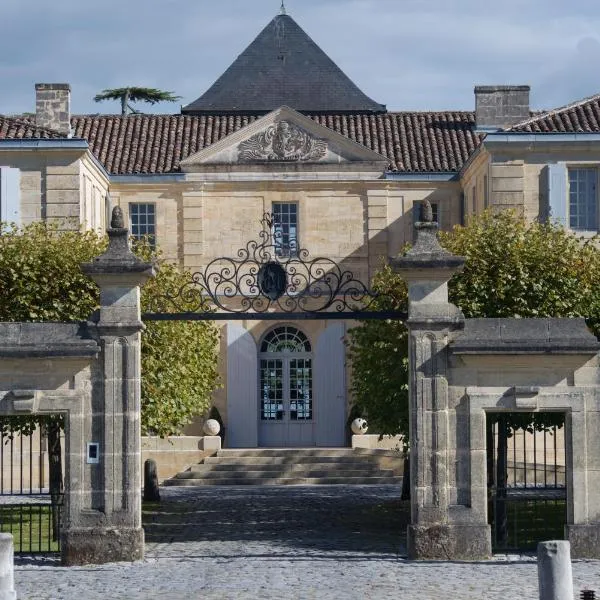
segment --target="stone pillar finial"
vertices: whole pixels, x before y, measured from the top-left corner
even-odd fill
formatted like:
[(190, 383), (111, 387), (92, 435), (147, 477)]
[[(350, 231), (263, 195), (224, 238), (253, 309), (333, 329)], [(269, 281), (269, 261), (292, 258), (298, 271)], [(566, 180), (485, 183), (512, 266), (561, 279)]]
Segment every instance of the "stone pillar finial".
[(121, 229), (125, 228), (123, 212), (120, 206), (116, 206), (112, 209), (111, 226), (112, 229)]
[(420, 318), (456, 322), (461, 322), (464, 318), (459, 309), (448, 302), (447, 284), (454, 274), (462, 270), (465, 261), (463, 257), (456, 256), (443, 249), (437, 237), (438, 225), (433, 219), (433, 211), (430, 203), (426, 200), (423, 204), (422, 220), (415, 224), (416, 236), (415, 243), (405, 256), (391, 258), (390, 263), (393, 270), (401, 275), (407, 281), (409, 290), (409, 320), (414, 322)]

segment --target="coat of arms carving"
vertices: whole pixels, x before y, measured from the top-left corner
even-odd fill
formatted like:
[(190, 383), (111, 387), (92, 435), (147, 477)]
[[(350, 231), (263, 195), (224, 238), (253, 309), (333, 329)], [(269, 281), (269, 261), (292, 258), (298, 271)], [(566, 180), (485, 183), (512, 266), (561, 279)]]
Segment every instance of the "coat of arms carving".
[(291, 122), (285, 121), (279, 121), (261, 132), (240, 143), (238, 147), (238, 159), (245, 162), (258, 161), (286, 161), (295, 162), (318, 161), (326, 155), (327, 149), (327, 142), (312, 136), (307, 132)]

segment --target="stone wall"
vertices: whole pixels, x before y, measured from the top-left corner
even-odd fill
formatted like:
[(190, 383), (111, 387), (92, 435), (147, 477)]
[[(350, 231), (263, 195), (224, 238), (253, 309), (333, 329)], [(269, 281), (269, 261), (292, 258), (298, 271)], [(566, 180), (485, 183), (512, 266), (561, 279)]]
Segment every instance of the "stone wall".
[(79, 229), (83, 224), (88, 228), (104, 231), (106, 224), (104, 199), (108, 190), (108, 178), (94, 162), (85, 150), (52, 150), (51, 158), (33, 148), (12, 151), (0, 150), (0, 164), (20, 169), (20, 209), (22, 226), (39, 221), (47, 221), (57, 224), (60, 230)]

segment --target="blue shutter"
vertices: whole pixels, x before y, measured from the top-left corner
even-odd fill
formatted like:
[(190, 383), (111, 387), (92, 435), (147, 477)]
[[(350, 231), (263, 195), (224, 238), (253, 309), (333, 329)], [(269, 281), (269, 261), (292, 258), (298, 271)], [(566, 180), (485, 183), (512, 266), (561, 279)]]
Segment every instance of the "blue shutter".
[(8, 223), (14, 223), (20, 226), (20, 170), (15, 168), (5, 167), (0, 167), (0, 221)]
[(567, 212), (568, 203), (567, 186), (567, 171), (565, 163), (557, 163), (555, 164), (549, 164), (546, 168), (547, 193), (549, 214), (549, 219), (552, 223), (568, 227)]

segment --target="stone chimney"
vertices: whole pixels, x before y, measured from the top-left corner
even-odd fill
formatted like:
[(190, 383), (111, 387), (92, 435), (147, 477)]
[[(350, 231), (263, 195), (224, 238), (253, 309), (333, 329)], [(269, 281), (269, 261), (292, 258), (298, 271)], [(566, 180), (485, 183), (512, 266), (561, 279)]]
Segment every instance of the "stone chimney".
[(530, 107), (529, 103), (530, 87), (526, 85), (501, 85), (497, 86), (476, 86), (474, 90), (476, 103), (476, 130), (491, 131), (507, 128), (530, 117)]
[(35, 85), (36, 93), (36, 124), (41, 127), (50, 128), (68, 136), (71, 132), (70, 119), (70, 99), (71, 89), (69, 84), (61, 83), (38, 83)]

